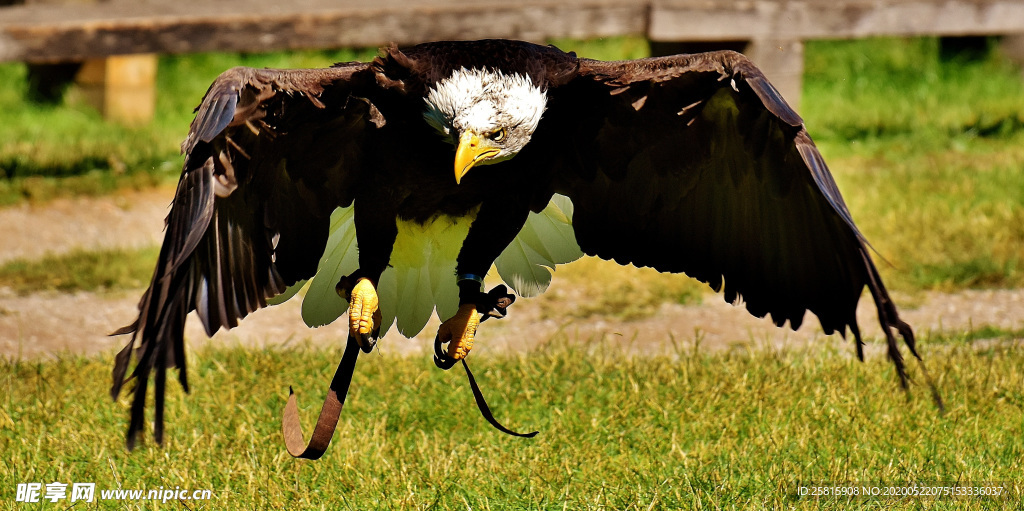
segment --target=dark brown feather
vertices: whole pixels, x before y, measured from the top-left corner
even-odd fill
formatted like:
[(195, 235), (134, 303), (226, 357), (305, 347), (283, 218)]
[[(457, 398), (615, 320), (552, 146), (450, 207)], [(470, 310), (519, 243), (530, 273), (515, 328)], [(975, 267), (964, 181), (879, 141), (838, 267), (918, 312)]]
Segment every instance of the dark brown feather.
[(162, 442), (166, 367), (178, 367), (180, 384), (188, 391), (183, 332), (186, 314), (196, 310), (209, 336), (221, 328), (230, 328), (292, 283), (312, 276), (327, 240), (330, 211), (352, 199), (348, 190), (363, 172), (359, 144), (365, 130), (374, 128), (374, 115), (370, 101), (349, 101), (365, 83), (372, 83), (368, 64), (350, 64), (323, 70), (281, 71), (236, 68), (226, 72), (209, 88), (182, 148), (187, 160), (167, 221), (165, 237), (150, 286), (140, 302), (138, 319), (115, 334), (132, 334), (132, 338), (115, 359), (111, 396), (118, 398), (134, 350), (137, 362), (130, 378), (136, 380), (127, 440), (130, 449), (144, 426), (145, 394), (151, 370), (156, 370), (155, 438)]
[(556, 190), (569, 196), (574, 202), (574, 226), (580, 247), (588, 254), (671, 272), (684, 272), (723, 292), (727, 302), (742, 301), (750, 313), (759, 317), (769, 315), (777, 325), (801, 326), (806, 310), (816, 314), (825, 333), (853, 331), (861, 354), (855, 311), (862, 289), (867, 286), (876, 302), (880, 322), (890, 342), (890, 355), (904, 383), (906, 377), (892, 331), (900, 333), (913, 351), (913, 332), (898, 316), (868, 254), (868, 250), (824, 162), (797, 115), (752, 63), (733, 51), (616, 62), (581, 61), (579, 78), (552, 92), (543, 137), (558, 137), (574, 150), (560, 158)]

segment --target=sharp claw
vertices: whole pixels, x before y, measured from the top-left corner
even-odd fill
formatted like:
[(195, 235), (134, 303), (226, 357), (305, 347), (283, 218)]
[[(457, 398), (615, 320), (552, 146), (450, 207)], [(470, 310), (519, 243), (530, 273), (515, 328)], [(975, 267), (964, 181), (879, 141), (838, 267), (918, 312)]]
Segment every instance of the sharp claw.
[(357, 340), (361, 350), (365, 353), (369, 353), (373, 351), (377, 343), (377, 339), (369, 336), (358, 336)]
[(478, 327), (481, 322), (491, 317), (499, 319), (505, 316), (506, 310), (515, 300), (514, 295), (507, 293), (507, 288), (503, 285), (499, 285), (486, 294), (482, 293), (475, 303), (468, 303), (460, 305), (458, 312), (442, 324), (435, 339), (434, 346), (434, 362), (437, 367), (446, 370), (451, 368), (460, 360), (465, 360), (473, 346), (474, 337)]
[(433, 359), (436, 366), (441, 369), (447, 370), (453, 367), (458, 362), (454, 358), (450, 358), (442, 345), (447, 341), (442, 341), (440, 333), (435, 336), (434, 347), (434, 354)]

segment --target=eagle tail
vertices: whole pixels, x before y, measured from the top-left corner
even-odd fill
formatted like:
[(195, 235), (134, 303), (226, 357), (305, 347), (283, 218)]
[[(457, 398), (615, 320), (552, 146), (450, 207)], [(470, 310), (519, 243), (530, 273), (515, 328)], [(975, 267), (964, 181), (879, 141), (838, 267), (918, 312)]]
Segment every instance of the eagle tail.
[[(455, 283), (455, 259), (469, 225), (449, 225), (424, 234), (408, 230), (409, 225), (399, 224), (400, 231), (389, 266), (382, 275), (377, 287), (383, 320), (381, 332), (385, 332), (396, 322), (401, 334), (412, 338), (420, 332), (435, 309), (438, 317), (443, 320), (453, 316), (459, 307), (458, 288)], [(531, 212), (525, 225), (515, 239), (495, 261), (495, 267), (504, 282), (521, 296), (537, 296), (549, 286), (554, 266), (576, 260), (583, 255), (577, 243), (572, 226), (573, 204), (567, 197), (556, 194), (539, 214)], [(331, 323), (347, 310), (347, 301), (335, 298), (334, 287), (340, 278), (354, 271), (358, 265), (356, 256), (357, 248), (352, 206), (337, 209), (332, 215), (331, 232), (324, 255), (303, 299), (302, 314), (307, 326), (318, 327)]]

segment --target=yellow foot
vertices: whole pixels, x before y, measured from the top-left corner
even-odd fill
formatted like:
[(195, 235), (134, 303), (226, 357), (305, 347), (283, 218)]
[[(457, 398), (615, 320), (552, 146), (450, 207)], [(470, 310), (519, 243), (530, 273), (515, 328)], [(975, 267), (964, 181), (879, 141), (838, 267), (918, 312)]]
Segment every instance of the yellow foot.
[(360, 278), (353, 288), (350, 297), (349, 314), (350, 332), (359, 342), (361, 347), (365, 349), (372, 347), (373, 340), (377, 337), (382, 319), (379, 307), (379, 300), (374, 285), (369, 279)]
[(465, 304), (460, 306), (456, 315), (442, 323), (439, 329), (438, 336), (441, 343), (448, 342), (447, 356), (452, 360), (464, 359), (472, 348), (474, 338), (479, 322), (479, 315), (474, 304)]

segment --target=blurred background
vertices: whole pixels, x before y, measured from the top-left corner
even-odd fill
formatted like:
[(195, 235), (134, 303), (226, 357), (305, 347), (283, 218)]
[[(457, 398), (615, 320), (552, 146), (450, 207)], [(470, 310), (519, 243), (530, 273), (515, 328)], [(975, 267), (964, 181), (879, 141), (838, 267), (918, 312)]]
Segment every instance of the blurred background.
[[(323, 67), (339, 61), (370, 60), (383, 43), (412, 44), (426, 40), (504, 37), (551, 43), (591, 58), (614, 60), (727, 48), (744, 52), (761, 67), (803, 118), (830, 165), (860, 227), (877, 250), (886, 282), (902, 297), (904, 307), (926, 306), (917, 328), (961, 328), (986, 324), (1008, 331), (1019, 330), (1024, 252), (1024, 134), (1024, 90), (1020, 64), (1024, 57), (1024, 5), (1011, 1), (842, 2), (815, 0), (801, 2), (593, 1), (564, 2), (535, 0), (513, 5), (467, 0), (298, 1), (287, 5), (261, 0), (247, 2), (28, 0), (0, 8), (0, 257), (0, 289), (8, 314), (0, 316), (0, 349), (8, 353), (45, 353), (59, 348), (89, 353), (112, 343), (100, 334), (131, 318), (134, 298), (148, 281), (166, 210), (181, 164), (178, 148), (205, 89), (220, 72), (235, 65), (266, 67)], [(553, 290), (540, 299), (537, 321), (546, 321), (545, 336), (570, 323), (590, 331), (594, 318), (631, 325), (620, 328), (660, 340), (667, 333), (689, 335), (698, 327), (719, 344), (780, 335), (769, 323), (733, 313), (717, 299), (705, 300), (706, 287), (681, 276), (665, 276), (586, 259), (562, 270)], [(337, 335), (334, 330), (308, 332), (286, 311), (235, 335), (256, 343), (271, 337)], [(677, 306), (704, 306), (737, 319), (722, 331)], [(654, 313), (667, 304), (678, 317), (668, 320)], [(815, 321), (808, 321), (804, 337), (817, 335)], [(69, 316), (55, 320), (55, 309)]]
[[(87, 391), (103, 395), (108, 359), (122, 341), (104, 335), (132, 320), (155, 261), (167, 210), (182, 163), (178, 148), (204, 92), (218, 74), (235, 65), (262, 67), (325, 67), (335, 62), (372, 59), (381, 45), (446, 39), (511, 38), (550, 43), (589, 58), (612, 60), (723, 49), (746, 52), (801, 115), (829, 165), (859, 226), (873, 246), (883, 276), (907, 319), (928, 345), (969, 351), (1019, 345), (1024, 333), (1024, 4), (1018, 0), (756, 0), (584, 0), (527, 0), (505, 3), (477, 0), (327, 0), (202, 2), (193, 0), (0, 0), (0, 355), (11, 362), (1, 372), (10, 395), (26, 373), (68, 372), (68, 357), (99, 375)], [(564, 341), (600, 344), (609, 339), (632, 354), (678, 356), (680, 344), (728, 354), (707, 364), (737, 371), (721, 377), (747, 379), (748, 366), (733, 367), (730, 353), (825, 343), (816, 321), (808, 319), (797, 333), (778, 328), (722, 301), (699, 282), (585, 258), (558, 270), (549, 293), (515, 305), (508, 321), (490, 322), (474, 353), (520, 354)], [(314, 346), (335, 349), (346, 334), (343, 325), (306, 330), (294, 301), (257, 313), (217, 340), (247, 346)], [(1022, 433), (1009, 417), (1024, 404), (1019, 355), (966, 361), (962, 371), (1003, 375), (970, 384), (991, 407), (993, 430), (963, 441), (969, 450), (1005, 440), (997, 430)], [(912, 471), (932, 468), (937, 477), (1002, 477), (1021, 469), (1019, 447), (938, 466), (883, 442), (876, 451), (909, 458)], [(773, 470), (823, 477), (885, 465), (885, 459), (830, 461), (831, 453), (803, 453)], [(7, 417), (0, 417), (0, 438), (15, 443), (15, 424), (47, 422), (46, 405), (8, 403)], [(863, 299), (860, 323), (872, 341), (867, 372), (888, 371), (870, 301)], [(437, 321), (416, 341), (390, 334), (379, 350), (385, 354), (424, 353)], [(737, 470), (702, 475), (704, 483), (763, 488)], [(208, 351), (202, 356), (258, 371), (255, 359), (266, 355)], [(808, 365), (847, 370), (846, 358), (815, 354)], [(730, 455), (706, 443), (681, 450), (721, 461)], [(97, 431), (117, 451), (118, 415)], [(191, 346), (205, 346), (205, 335), (192, 323), (188, 336)], [(251, 421), (274, 423), (277, 400)], [(177, 410), (194, 421), (169, 427), (187, 429), (208, 412)], [(325, 375), (309, 373), (309, 390), (326, 386)], [(883, 395), (896, 389), (891, 371), (879, 383)], [(18, 361), (65, 360), (30, 370)], [(274, 449), (273, 423), (257, 435)], [(824, 464), (820, 470), (797, 471), (808, 458)], [(674, 434), (656, 449), (678, 450)], [(513, 357), (504, 368), (514, 374), (524, 362)], [(43, 448), (32, 453), (37, 462), (55, 454)], [(576, 358), (557, 351), (553, 365)], [(561, 380), (591, 377), (569, 372)], [(435, 488), (450, 503), (460, 500)]]

